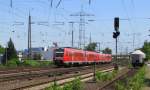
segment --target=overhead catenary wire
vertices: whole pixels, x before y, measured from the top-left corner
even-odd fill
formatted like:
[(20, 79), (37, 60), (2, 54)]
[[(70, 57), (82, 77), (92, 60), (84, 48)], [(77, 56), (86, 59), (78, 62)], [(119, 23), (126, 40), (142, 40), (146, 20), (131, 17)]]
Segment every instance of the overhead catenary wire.
[(128, 19), (131, 30), (134, 31), (131, 21), (130, 16), (129, 18), (129, 14), (126, 7), (124, 0), (121, 0), (123, 8), (125, 12)]

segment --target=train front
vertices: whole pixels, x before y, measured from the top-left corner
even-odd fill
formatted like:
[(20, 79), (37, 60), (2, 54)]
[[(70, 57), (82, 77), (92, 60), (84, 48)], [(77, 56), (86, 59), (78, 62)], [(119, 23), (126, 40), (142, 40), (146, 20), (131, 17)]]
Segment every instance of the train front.
[(54, 58), (53, 61), (54, 59), (54, 64), (60, 66), (64, 64), (63, 60), (64, 56), (64, 48), (57, 48), (59, 49), (55, 49), (54, 52)]

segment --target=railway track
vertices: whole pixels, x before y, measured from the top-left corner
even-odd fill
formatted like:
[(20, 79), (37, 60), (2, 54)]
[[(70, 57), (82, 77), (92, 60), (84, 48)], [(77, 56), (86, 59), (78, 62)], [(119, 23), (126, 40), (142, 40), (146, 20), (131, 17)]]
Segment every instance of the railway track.
[(51, 69), (56, 68), (56, 66), (50, 66), (48, 67), (24, 67), (12, 68), (8, 68), (0, 69), (0, 76), (1, 74), (5, 74), (18, 73), (23, 72), (36, 71), (40, 70)]
[[(2, 74), (0, 74), (0, 83), (3, 82), (12, 80), (21, 79), (19, 80), (26, 79), (30, 79), (36, 77), (47, 76), (51, 77), (49, 76), (54, 76), (54, 74), (60, 75), (61, 74), (65, 74), (69, 73), (68, 74), (76, 71), (90, 69), (93, 67), (91, 66), (86, 66), (82, 67), (78, 67), (64, 68), (45, 68), (39, 69), (41, 68), (35, 69), (32, 70), (32, 68), (27, 70), (23, 70), (21, 71), (20, 69), (20, 72), (7, 72), (7, 75), (6, 73)], [(107, 64), (103, 65), (97, 66), (98, 68), (101, 67), (108, 66), (112, 64)]]
[[(42, 90), (47, 87), (48, 87), (54, 83), (55, 80), (57, 84), (62, 86), (67, 83), (75, 79), (75, 77), (80, 77), (81, 81), (84, 82), (89, 80), (93, 78), (93, 71), (91, 70), (89, 71), (84, 71), (78, 74), (72, 74), (71, 76), (71, 74), (64, 77), (60, 77), (54, 78), (53, 79), (46, 82), (36, 84), (24, 87), (18, 88), (17, 89), (21, 90), (19, 89), (24, 90)], [(104, 68), (98, 69), (98, 71), (105, 72), (111, 71), (115, 68), (111, 67), (106, 67), (108, 68)]]
[[(20, 72), (18, 76), (18, 74), (13, 76), (11, 72), (11, 75), (1, 76), (0, 81), (0, 90), (4, 90), (19, 89), (22, 87), (27, 87), (34, 84), (34, 85), (48, 82), (53, 80), (54, 79), (54, 75), (60, 78), (57, 79), (59, 79), (71, 77), (75, 74), (79, 74), (77, 75), (81, 74), (79, 73), (83, 71), (88, 72), (88, 70), (92, 70), (93, 67), (91, 66), (86, 66), (84, 67), (80, 67), (64, 68), (57, 68), (48, 70), (40, 71), (33, 71), (22, 73), (24, 72)], [(103, 69), (108, 67), (109, 66), (113, 67), (112, 64), (106, 64), (104, 65), (100, 65), (96, 67), (98, 68), (102, 68), (100, 69), (104, 68)]]

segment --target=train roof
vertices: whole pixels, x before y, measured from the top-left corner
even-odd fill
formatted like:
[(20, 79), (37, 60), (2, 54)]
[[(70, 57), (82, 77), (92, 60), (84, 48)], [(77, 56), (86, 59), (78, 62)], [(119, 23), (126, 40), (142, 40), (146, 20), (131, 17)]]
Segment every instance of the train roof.
[(66, 48), (66, 49), (79, 50), (85, 51), (89, 53), (94, 53), (106, 55), (111, 55), (109, 54), (105, 54), (93, 51), (90, 51), (77, 48), (68, 47), (59, 47), (56, 49), (65, 49)]
[(146, 56), (145, 53), (144, 54), (141, 50), (137, 50), (133, 52), (132, 51), (131, 55), (136, 55), (134, 54), (138, 55), (142, 55), (144, 58)]
[(141, 50), (137, 50), (131, 53), (132, 54), (140, 54), (144, 55), (146, 54), (141, 51)]
[(56, 49), (64, 49), (65, 48), (76, 49), (81, 50), (77, 48), (67, 47), (59, 47)]

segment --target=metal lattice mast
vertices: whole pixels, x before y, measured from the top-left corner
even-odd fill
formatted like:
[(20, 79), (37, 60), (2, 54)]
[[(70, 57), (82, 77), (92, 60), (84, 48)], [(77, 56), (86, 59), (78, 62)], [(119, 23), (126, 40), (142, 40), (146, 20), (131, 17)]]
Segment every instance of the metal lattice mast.
[(85, 13), (83, 10), (83, 7), (82, 7), (80, 12), (79, 12), (75, 14), (71, 14), (70, 16), (79, 16), (80, 19), (79, 24), (79, 48), (85, 47), (85, 23), (86, 25), (85, 18), (87, 16), (93, 16), (95, 15)]

